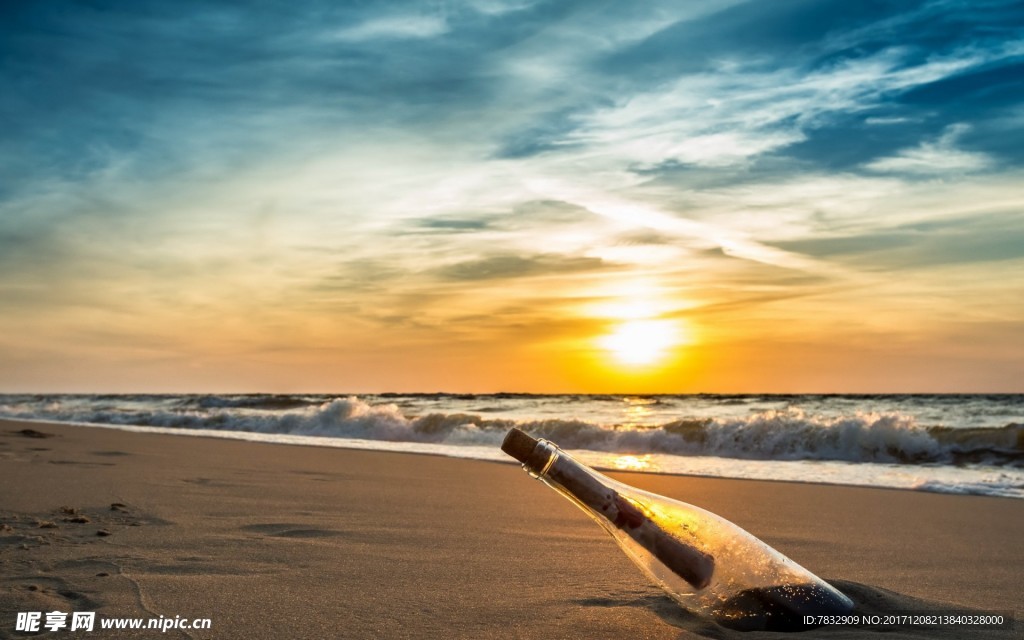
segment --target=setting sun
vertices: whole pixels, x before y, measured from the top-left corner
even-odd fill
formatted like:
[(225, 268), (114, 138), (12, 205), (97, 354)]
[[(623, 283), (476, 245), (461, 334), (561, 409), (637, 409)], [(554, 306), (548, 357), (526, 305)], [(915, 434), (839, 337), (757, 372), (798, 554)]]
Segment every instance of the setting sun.
[(679, 343), (679, 333), (674, 322), (662, 320), (636, 320), (621, 323), (610, 333), (600, 338), (599, 344), (611, 354), (621, 364), (638, 366), (654, 364), (665, 358), (670, 350)]

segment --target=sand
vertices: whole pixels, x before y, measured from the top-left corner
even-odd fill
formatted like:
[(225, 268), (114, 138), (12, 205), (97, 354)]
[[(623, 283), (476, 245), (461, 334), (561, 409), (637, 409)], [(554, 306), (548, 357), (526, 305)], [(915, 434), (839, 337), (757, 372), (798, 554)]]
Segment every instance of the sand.
[[(730, 631), (686, 613), (642, 576), (603, 531), (572, 505), (514, 465), (411, 455), (124, 432), (110, 429), (0, 421), (0, 638), (23, 637), (14, 631), (17, 611), (97, 611), (100, 616), (211, 618), (210, 631), (94, 631), (94, 637), (291, 638), (760, 638), (785, 634)], [(630, 484), (702, 506), (732, 520), (846, 592), (865, 613), (964, 609), (1024, 613), (1024, 501), (849, 487), (618, 473), (612, 475)], [(799, 634), (799, 638), (1024, 638), (1024, 623), (1012, 630), (976, 631), (903, 627), (883, 633), (860, 627), (821, 628)], [(28, 437), (21, 429), (32, 429), (54, 437)], [(54, 637), (87, 637), (63, 630)]]

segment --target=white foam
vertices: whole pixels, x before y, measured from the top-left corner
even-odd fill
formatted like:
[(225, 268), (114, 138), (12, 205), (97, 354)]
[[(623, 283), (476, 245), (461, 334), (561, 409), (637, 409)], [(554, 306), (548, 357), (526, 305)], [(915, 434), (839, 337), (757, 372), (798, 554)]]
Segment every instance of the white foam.
[[(787, 461), (741, 460), (711, 456), (680, 456), (664, 454), (623, 455), (597, 451), (567, 449), (577, 458), (597, 469), (739, 479), (767, 480), (897, 489), (964, 495), (974, 495), (1024, 499), (1024, 471), (973, 467), (913, 466), (890, 464), (825, 461)], [(101, 424), (71, 422), (65, 424), (121, 430), (132, 432), (229, 439), (274, 444), (324, 447), (432, 455), (497, 462), (514, 463), (495, 445), (457, 445), (286, 434)], [(22, 419), (27, 422), (47, 423), (42, 420)]]
[[(216, 437), (266, 442), (421, 453), (487, 460), (505, 460), (498, 446), (509, 428), (516, 426), (538, 437), (544, 437), (602, 467), (722, 477), (770, 479), (887, 487), (953, 493), (1024, 497), (1024, 458), (1020, 449), (1024, 427), (1019, 424), (965, 429), (920, 425), (914, 415), (895, 411), (856, 411), (848, 398), (837, 399), (833, 414), (811, 414), (797, 407), (766, 409), (763, 402), (743, 415), (735, 402), (728, 403), (730, 413), (713, 412), (711, 417), (665, 420), (680, 410), (671, 400), (630, 403), (630, 407), (657, 407), (660, 422), (610, 423), (597, 420), (617, 404), (606, 397), (528, 400), (488, 397), (488, 404), (503, 403), (514, 408), (489, 418), (466, 409), (479, 399), (414, 398), (415, 403), (371, 403), (355, 397), (279, 396), (237, 397), (201, 396), (98, 397), (94, 396), (7, 396), (0, 405), (0, 416), (121, 428), (126, 430)], [(569, 411), (583, 411), (584, 419), (573, 418)]]

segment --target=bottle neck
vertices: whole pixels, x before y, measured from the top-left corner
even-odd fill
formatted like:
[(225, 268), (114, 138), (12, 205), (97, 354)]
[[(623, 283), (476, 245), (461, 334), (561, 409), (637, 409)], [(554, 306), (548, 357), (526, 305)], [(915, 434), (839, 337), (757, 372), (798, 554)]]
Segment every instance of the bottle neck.
[(715, 564), (713, 557), (692, 545), (674, 537), (653, 520), (643, 505), (618, 492), (618, 484), (575, 460), (551, 442), (535, 439), (516, 429), (512, 429), (502, 446), (503, 450), (519, 460), (530, 475), (544, 482), (575, 502), (615, 536), (617, 531), (627, 536), (671, 571), (685, 580), (696, 589), (702, 589), (710, 583)]
[(610, 480), (593, 471), (575, 460), (551, 442), (541, 439), (536, 439), (517, 429), (512, 429), (502, 445), (503, 450), (521, 462), (525, 470), (532, 476), (543, 481), (569, 496), (586, 508), (614, 521), (617, 510), (617, 492), (609, 486)]
[(555, 444), (543, 439), (537, 440), (533, 450), (522, 462), (524, 469), (532, 476), (539, 479), (545, 479), (559, 460), (567, 457)]

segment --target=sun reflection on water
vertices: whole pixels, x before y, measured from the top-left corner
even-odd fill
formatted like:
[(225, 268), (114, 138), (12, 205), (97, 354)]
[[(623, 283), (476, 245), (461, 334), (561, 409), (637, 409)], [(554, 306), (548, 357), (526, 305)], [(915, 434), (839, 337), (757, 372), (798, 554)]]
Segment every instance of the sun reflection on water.
[(635, 427), (648, 426), (655, 412), (649, 407), (655, 404), (655, 401), (643, 398), (627, 398), (624, 400), (627, 405), (623, 412), (624, 416), (623, 425), (631, 427)]
[(645, 455), (639, 456), (631, 455), (618, 455), (609, 457), (608, 466), (617, 470), (632, 471), (658, 471), (659, 468), (651, 461), (651, 455)]

